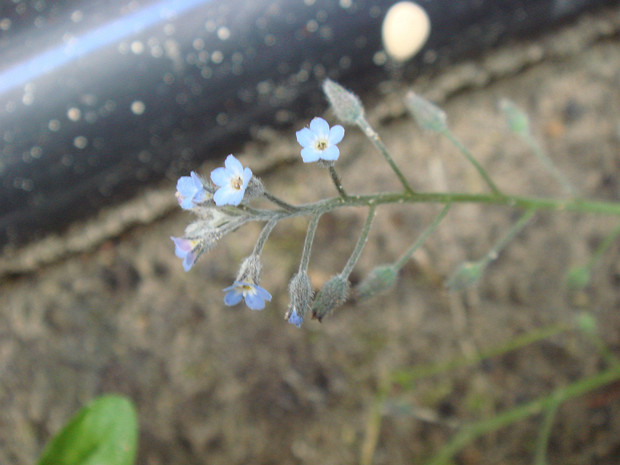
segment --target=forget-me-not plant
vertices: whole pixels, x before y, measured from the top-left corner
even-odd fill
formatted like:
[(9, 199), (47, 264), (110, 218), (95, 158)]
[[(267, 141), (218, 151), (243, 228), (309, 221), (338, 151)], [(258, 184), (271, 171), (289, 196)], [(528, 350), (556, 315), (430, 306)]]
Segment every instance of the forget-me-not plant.
[[(283, 319), (300, 328), (308, 313), (319, 322), (335, 308), (342, 305), (352, 296), (359, 300), (371, 297), (392, 287), (397, 281), (399, 272), (413, 254), (437, 228), (454, 203), (463, 202), (514, 206), (523, 210), (522, 216), (499, 242), (482, 258), (460, 268), (445, 282), (453, 293), (477, 283), (488, 265), (520, 230), (525, 227), (538, 210), (548, 209), (606, 213), (620, 216), (620, 204), (591, 201), (510, 196), (502, 192), (488, 174), (450, 130), (445, 113), (438, 107), (412, 92), (407, 95), (405, 105), (421, 128), (443, 134), (478, 172), (488, 189), (488, 193), (457, 193), (419, 192), (411, 186), (407, 177), (396, 164), (384, 143), (365, 118), (365, 111), (358, 97), (328, 78), (322, 87), (335, 113), (343, 123), (357, 126), (367, 137), (392, 170), (400, 182), (400, 191), (350, 195), (344, 188), (333, 163), (340, 155), (339, 143), (343, 140), (345, 131), (341, 125), (330, 126), (323, 118), (315, 117), (308, 126), (296, 132), (296, 138), (301, 147), (301, 157), (305, 163), (323, 161), (339, 195), (307, 204), (293, 205), (269, 193), (258, 178), (231, 154), (225, 159), (225, 166), (213, 170), (210, 177), (217, 189), (205, 182), (195, 173), (180, 178), (177, 184), (177, 195), (181, 207), (197, 215), (198, 219), (187, 227), (183, 237), (171, 237), (175, 245), (175, 254), (183, 260), (183, 268), (188, 271), (200, 256), (216, 244), (219, 239), (250, 221), (265, 223), (252, 252), (242, 263), (233, 284), (225, 289), (224, 304), (231, 306), (244, 301), (251, 310), (262, 310), (272, 295), (260, 285), (262, 267), (261, 252), (272, 230), (281, 220), (301, 216), (310, 217), (298, 270), (288, 284), (290, 303)], [(416, 204), (422, 202), (435, 203), (444, 205), (435, 219), (397, 261), (379, 265), (353, 288), (349, 278), (367, 241), (377, 207), (385, 204), (402, 203)], [(341, 271), (330, 278), (316, 294), (308, 275), (308, 267), (316, 230), (321, 216), (343, 207), (365, 207), (368, 211), (366, 220), (349, 258)], [(249, 204), (259, 196), (274, 204), (273, 208), (259, 208)], [(574, 190), (566, 188), (567, 193), (574, 194)], [(545, 158), (545, 167), (552, 161)], [(562, 177), (562, 184), (569, 182)]]

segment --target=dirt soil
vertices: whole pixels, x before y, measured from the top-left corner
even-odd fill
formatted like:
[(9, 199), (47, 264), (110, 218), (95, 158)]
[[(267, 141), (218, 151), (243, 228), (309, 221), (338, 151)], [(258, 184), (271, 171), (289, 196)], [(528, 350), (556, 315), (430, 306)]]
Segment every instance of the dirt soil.
[[(225, 238), (185, 274), (168, 237), (181, 234), (191, 215), (174, 207), (174, 183), (170, 182), (119, 210), (104, 212), (97, 222), (75, 228), (70, 234), (4, 256), (0, 265), (4, 274), (0, 289), (0, 464), (33, 464), (47, 439), (82, 405), (101, 393), (122, 392), (136, 403), (140, 421), (139, 464), (420, 464), (454, 435), (453, 421), (461, 424), (487, 417), (605, 368), (605, 363), (596, 348), (574, 330), (484, 362), (420, 381), (410, 391), (390, 384), (378, 425), (374, 420), (377, 393), (391, 372), (479, 352), (548, 325), (571, 323), (584, 310), (596, 317), (603, 340), (620, 357), (620, 247), (615, 242), (594, 268), (591, 284), (582, 292), (570, 292), (563, 283), (567, 267), (584, 264), (618, 220), (590, 214), (540, 212), (489, 268), (476, 289), (451, 295), (443, 286), (444, 278), (464, 260), (481, 258), (519, 216), (517, 209), (459, 204), (404, 269), (394, 290), (364, 302), (347, 304), (320, 323), (307, 320), (300, 330), (284, 322), (288, 281), (297, 268), (307, 220), (300, 217), (277, 226), (263, 253), (264, 285), (274, 298), (262, 313), (223, 305), (221, 289), (231, 284), (241, 259), (250, 253), (260, 225), (249, 225)], [(512, 44), (489, 56), (416, 81), (414, 89), (442, 103), (452, 128), (506, 192), (539, 196), (564, 196), (562, 190), (518, 139), (507, 131), (496, 102), (507, 96), (530, 113), (534, 130), (552, 159), (586, 199), (618, 200), (620, 193), (620, 8), (616, 7), (580, 19), (544, 37)], [(368, 115), (416, 190), (485, 192), (485, 185), (464, 158), (444, 139), (417, 129), (401, 105), (405, 85), (391, 83), (368, 95)], [(548, 464), (620, 464), (620, 384), (562, 404), (552, 428)], [(249, 164), (273, 193), (295, 204), (336, 194), (322, 168), (301, 163), (293, 133), (276, 134), (265, 128), (238, 158)], [(367, 247), (351, 278), (358, 282), (374, 265), (397, 259), (439, 211), (439, 204), (380, 207)], [(366, 214), (364, 208), (337, 211), (320, 221), (310, 266), (312, 283), (316, 289), (345, 264)], [(542, 417), (535, 416), (482, 438), (464, 449), (455, 464), (531, 464)], [(348, 128), (337, 166), (349, 193), (399, 189), (397, 180), (358, 129)], [(198, 169), (206, 175), (219, 161)], [(143, 209), (139, 220), (127, 212)]]

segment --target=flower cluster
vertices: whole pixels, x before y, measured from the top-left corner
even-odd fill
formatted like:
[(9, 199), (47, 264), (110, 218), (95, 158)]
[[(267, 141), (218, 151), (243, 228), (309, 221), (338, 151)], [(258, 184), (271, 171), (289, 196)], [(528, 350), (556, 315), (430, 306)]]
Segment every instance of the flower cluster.
[[(175, 246), (175, 255), (182, 259), (184, 271), (189, 271), (201, 254), (209, 250), (220, 238), (249, 221), (265, 221), (271, 218), (268, 211), (261, 216), (261, 211), (243, 207), (251, 198), (262, 196), (289, 210), (295, 208), (266, 193), (260, 180), (231, 153), (225, 160), (224, 167), (215, 168), (210, 175), (210, 183), (193, 172), (178, 179), (176, 196), (181, 208), (191, 211), (200, 218), (187, 227), (183, 237), (170, 237)], [(263, 230), (253, 253), (245, 259), (233, 284), (225, 289), (224, 303), (228, 306), (234, 306), (243, 301), (252, 310), (262, 310), (272, 298), (271, 294), (259, 285), (261, 272), (260, 252), (276, 221), (271, 220)], [(337, 144), (344, 138), (344, 128), (338, 125), (331, 127), (324, 119), (316, 117), (310, 123), (309, 128), (303, 128), (295, 134), (302, 148), (301, 155), (304, 163), (322, 161), (332, 163), (338, 159), (340, 154)], [(302, 324), (304, 315), (311, 306), (312, 288), (306, 273), (299, 274), (293, 279), (291, 287), (291, 306), (286, 315), (288, 322), (298, 327)]]

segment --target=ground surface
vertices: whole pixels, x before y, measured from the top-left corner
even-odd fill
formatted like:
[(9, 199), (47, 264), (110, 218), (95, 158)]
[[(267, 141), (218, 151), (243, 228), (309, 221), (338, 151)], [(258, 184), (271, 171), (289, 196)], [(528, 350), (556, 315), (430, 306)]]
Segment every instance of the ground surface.
[[(441, 282), (462, 260), (480, 258), (519, 216), (506, 207), (457, 206), (402, 273), (400, 281), (390, 293), (336, 311), (321, 324), (309, 320), (300, 331), (281, 320), (287, 305), (287, 282), (297, 265), (307, 223), (301, 218), (278, 226), (264, 252), (264, 285), (275, 298), (263, 313), (223, 306), (221, 289), (231, 284), (240, 260), (250, 252), (259, 227), (253, 224), (227, 237), (188, 273), (184, 273), (167, 237), (180, 234), (191, 216), (172, 207), (174, 185), (168, 185), (86, 227), (87, 239), (78, 233), (3, 257), (0, 269), (7, 272), (0, 287), (0, 464), (32, 464), (45, 442), (81, 404), (104, 392), (123, 392), (136, 403), (141, 423), (139, 464), (338, 464), (359, 462), (381, 464), (418, 463), (453, 435), (448, 418), (463, 422), (485, 418), (601, 369), (605, 364), (591, 343), (572, 331), (483, 363), (421, 381), (412, 391), (391, 386), (379, 429), (372, 421), (372, 410), (378, 389), (391, 371), (475, 353), (547, 325), (570, 323), (579, 312), (588, 311), (598, 320), (603, 340), (620, 356), (620, 249), (615, 243), (594, 269), (591, 285), (581, 292), (568, 292), (562, 282), (567, 267), (584, 263), (618, 220), (591, 215), (541, 212), (492, 265), (476, 290), (457, 295), (447, 293)], [(583, 19), (541, 40), (516, 43), (480, 61), (461, 65), (436, 78), (418, 81), (415, 88), (443, 104), (453, 128), (506, 192), (545, 196), (564, 194), (518, 139), (508, 133), (496, 107), (500, 97), (508, 97), (530, 112), (535, 132), (557, 164), (584, 197), (611, 200), (620, 198), (620, 99), (619, 8)], [(446, 141), (418, 130), (404, 114), (400, 99), (403, 90), (386, 88), (383, 98), (371, 97), (370, 117), (417, 190), (485, 191), (476, 173)], [(565, 403), (557, 414), (549, 446), (549, 464), (617, 464), (620, 456), (620, 403), (617, 386)], [(240, 157), (260, 174), (271, 191), (294, 203), (335, 195), (328, 178), (320, 168), (299, 163), (293, 134), (272, 134), (264, 130)], [(375, 264), (396, 259), (438, 212), (438, 205), (383, 207), (352, 280), (359, 281)], [(366, 212), (356, 208), (321, 219), (310, 267), (315, 288), (343, 267)], [(475, 442), (458, 457), (463, 464), (530, 464), (541, 418), (534, 417)], [(398, 189), (397, 181), (357, 130), (349, 129), (337, 164), (349, 192)], [(144, 225), (122, 230), (138, 207)], [(215, 163), (199, 170), (207, 174)]]

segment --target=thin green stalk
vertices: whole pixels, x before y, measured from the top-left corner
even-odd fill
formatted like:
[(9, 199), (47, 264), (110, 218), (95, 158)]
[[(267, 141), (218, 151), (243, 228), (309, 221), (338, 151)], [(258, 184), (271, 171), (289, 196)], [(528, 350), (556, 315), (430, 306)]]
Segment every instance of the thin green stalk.
[(297, 209), (298, 208), (280, 199), (274, 195), (264, 190), (263, 194), (265, 198), (266, 198), (273, 203), (287, 211), (292, 212), (296, 211)]
[(340, 196), (343, 200), (347, 200), (348, 196), (342, 184), (341, 178), (340, 177), (336, 171), (334, 166), (331, 163), (329, 166), (329, 172), (332, 180)]
[(616, 226), (605, 238), (598, 246), (588, 261), (587, 268), (591, 270), (597, 262), (604, 254), (617, 238), (620, 234), (620, 221)]
[(558, 409), (564, 399), (558, 398), (548, 406), (545, 411), (543, 420), (536, 444), (536, 449), (534, 461), (534, 465), (547, 465), (547, 461), (546, 459), (548, 444), (554, 420)]
[(450, 129), (447, 128), (439, 132), (444, 136), (462, 153), (475, 168), (486, 183), (493, 193), (497, 195), (501, 195), (501, 191), (499, 189), (492, 180), (484, 168), (474, 158), (469, 151), (453, 133)]
[(299, 271), (300, 273), (307, 272), (311, 251), (312, 245), (314, 240), (314, 236), (318, 225), (319, 220), (322, 214), (320, 213), (315, 213), (312, 217), (309, 223), (303, 248), (300, 262)]
[(574, 326), (557, 324), (532, 331), (518, 336), (504, 344), (484, 350), (471, 356), (459, 357), (451, 360), (438, 362), (393, 372), (392, 377), (393, 381), (402, 386), (410, 386), (418, 380), (423, 379), (439, 374), (479, 363), (483, 360), (504, 354), (573, 329)]
[(501, 239), (490, 249), (482, 260), (481, 260), (485, 266), (497, 258), (499, 254), (514, 237), (527, 225), (534, 215), (536, 211), (535, 209), (528, 209)]
[(278, 222), (279, 220), (278, 218), (274, 218), (267, 222), (267, 224), (263, 228), (260, 233), (254, 248), (252, 254), (258, 256), (260, 255), (265, 244), (271, 232)]
[(541, 147), (532, 135), (529, 132), (522, 135), (522, 139), (526, 142), (533, 154), (540, 160), (547, 170), (556, 180), (568, 194), (574, 197), (577, 196), (577, 192), (568, 179), (558, 170), (553, 162)]
[(541, 397), (522, 405), (498, 414), (491, 418), (477, 422), (464, 428), (451, 439), (428, 463), (428, 465), (439, 465), (448, 463), (458, 452), (478, 438), (489, 432), (498, 430), (516, 422), (543, 411), (556, 403), (558, 398), (563, 401), (583, 395), (620, 379), (620, 368), (612, 368), (597, 374), (556, 389), (551, 394)]
[(355, 121), (358, 126), (370, 140), (383, 156), (399, 179), (404, 189), (408, 193), (413, 195), (414, 191), (403, 174), (393, 160), (387, 148), (380, 138), (378, 134), (371, 126), (365, 118), (362, 116)]
[(451, 203), (447, 203), (431, 224), (426, 228), (422, 234), (410, 247), (393, 266), (396, 271), (400, 270), (410, 259), (413, 254), (425, 241), (436, 229), (448, 212), (451, 206)]
[(368, 214), (367, 218), (362, 231), (359, 237), (354, 250), (348, 260), (344, 268), (340, 274), (344, 279), (347, 279), (356, 263), (367, 241), (370, 230), (375, 213), (376, 209), (376, 205), (371, 205)]

